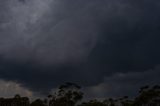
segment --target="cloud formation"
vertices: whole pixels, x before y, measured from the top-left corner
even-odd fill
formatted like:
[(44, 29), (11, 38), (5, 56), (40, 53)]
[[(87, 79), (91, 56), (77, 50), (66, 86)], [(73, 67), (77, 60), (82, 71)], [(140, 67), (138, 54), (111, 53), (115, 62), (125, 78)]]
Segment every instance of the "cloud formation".
[(21, 85), (17, 83), (13, 82), (10, 81), (10, 82), (2, 80), (0, 80), (0, 91), (1, 97), (13, 97), (14, 95), (19, 94), (22, 96), (33, 97), (33, 93), (25, 88), (21, 87)]
[[(127, 75), (124, 73), (130, 73), (133, 75), (136, 73), (135, 79), (139, 74), (144, 73), (148, 70), (153, 68), (160, 64), (159, 36), (160, 32), (159, 30), (160, 24), (159, 18), (160, 2), (157, 0), (153, 1), (149, 0), (128, 0), (130, 1), (122, 0), (84, 0), (86, 1), (78, 0), (6, 0), (2, 0), (0, 4), (0, 72), (0, 78), (6, 80), (12, 80), (18, 82), (32, 90), (37, 91), (38, 88), (41, 88), (40, 91), (47, 91), (63, 82), (70, 81), (78, 83), (84, 86), (92, 86), (103, 83), (105, 78), (110, 78), (111, 80), (105, 82), (116, 83), (111, 77), (116, 76), (118, 72)], [(129, 84), (133, 80), (129, 80), (124, 86)], [(159, 82), (160, 78), (156, 78), (155, 82)], [(144, 79), (144, 83), (149, 81)], [(118, 77), (119, 79), (123, 79), (122, 77)], [(129, 77), (125, 77), (126, 81)]]
[(109, 77), (105, 77), (103, 82), (99, 84), (93, 86), (87, 87), (83, 90), (86, 92), (86, 97), (89, 98), (96, 98), (100, 99), (108, 97), (114, 97), (114, 98), (126, 96), (126, 95), (132, 98), (133, 97), (137, 96), (139, 92), (139, 89), (143, 86), (150, 85), (148, 86), (153, 86), (160, 83), (159, 77), (160, 73), (160, 66), (156, 66), (155, 68), (144, 71), (138, 72), (119, 73), (117, 73)]

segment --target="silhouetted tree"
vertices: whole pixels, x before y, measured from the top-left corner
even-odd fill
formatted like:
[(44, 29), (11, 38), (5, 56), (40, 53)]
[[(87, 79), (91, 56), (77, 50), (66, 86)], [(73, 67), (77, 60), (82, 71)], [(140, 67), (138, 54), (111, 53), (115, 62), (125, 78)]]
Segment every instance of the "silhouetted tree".
[(56, 94), (49, 97), (52, 98), (49, 102), (49, 106), (74, 106), (77, 102), (83, 98), (83, 94), (80, 90), (81, 87), (76, 84), (72, 83), (65, 83), (65, 84), (60, 86), (58, 90), (58, 92), (54, 93)]
[[(30, 104), (29, 99), (28, 97), (22, 97), (19, 95), (18, 94), (13, 97), (15, 98), (0, 98), (0, 106), (75, 106), (79, 100), (80, 101), (83, 97), (83, 93), (80, 91), (81, 87), (76, 84), (72, 83), (65, 83), (58, 88), (57, 92), (54, 93), (54, 95), (48, 95), (48, 99), (40, 100), (42, 99), (37, 99)], [(152, 87), (146, 86), (140, 88), (139, 95), (133, 99), (129, 99), (128, 95), (118, 99), (112, 98), (106, 99), (103, 101), (102, 102), (95, 99), (88, 102), (84, 102), (78, 105), (79, 106), (160, 106), (160, 86), (158, 85), (156, 85)]]
[(17, 94), (13, 97), (16, 99), (20, 99), (22, 97), (18, 94)]
[(129, 97), (128, 96), (124, 96), (124, 97), (119, 99), (119, 103), (123, 106), (132, 106), (133, 104), (133, 100), (129, 100)]
[(159, 100), (160, 102), (160, 87), (159, 86), (155, 86), (151, 88), (147, 86), (145, 87), (144, 87), (140, 89), (140, 93), (138, 97), (135, 98), (134, 106), (144, 106), (142, 105), (147, 106), (145, 105), (159, 106), (160, 104)]
[(31, 103), (30, 106), (45, 106), (44, 102), (40, 99), (37, 99)]
[(87, 103), (85, 102), (78, 106), (108, 106), (106, 104), (97, 100), (92, 100)]

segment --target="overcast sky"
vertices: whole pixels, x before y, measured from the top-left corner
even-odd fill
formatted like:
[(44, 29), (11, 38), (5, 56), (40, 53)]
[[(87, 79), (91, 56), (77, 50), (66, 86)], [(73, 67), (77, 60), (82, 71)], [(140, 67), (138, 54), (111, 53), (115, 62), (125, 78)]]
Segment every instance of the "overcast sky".
[[(103, 98), (108, 96), (115, 97), (126, 95), (132, 96), (135, 95), (139, 87), (146, 85), (160, 84), (160, 35), (160, 0), (1, 0), (0, 3), (0, 96), (7, 96), (14, 95), (14, 91), (23, 95), (32, 96), (36, 93), (45, 94), (64, 82), (75, 82), (83, 87), (87, 97)], [(11, 91), (10, 88), (14, 88)]]

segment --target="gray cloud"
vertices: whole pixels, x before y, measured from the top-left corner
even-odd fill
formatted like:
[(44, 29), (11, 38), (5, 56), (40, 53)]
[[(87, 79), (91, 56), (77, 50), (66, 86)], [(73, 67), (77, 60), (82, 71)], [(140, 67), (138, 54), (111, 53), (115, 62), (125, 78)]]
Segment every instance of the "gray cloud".
[[(24, 0), (23, 2), (18, 0), (2, 0), (0, 4), (0, 29), (0, 78), (7, 80), (14, 80), (35, 91), (37, 88), (41, 88), (40, 91), (47, 91), (59, 84), (68, 81), (76, 82), (85, 86), (96, 85), (102, 83), (105, 78), (118, 75), (115, 73), (132, 73), (133, 75), (136, 73), (141, 75), (141, 73), (156, 66), (160, 63), (159, 48), (160, 33), (159, 28), (160, 22), (159, 20), (160, 16), (159, 12), (160, 8), (160, 2), (157, 0), (153, 1), (147, 0), (131, 0), (127, 1), (123, 0), (100, 0), (102, 1), (94, 0), (66, 0)], [(113, 79), (106, 82), (114, 83), (114, 79)], [(144, 79), (144, 83), (149, 81)], [(137, 78), (137, 75), (133, 77)], [(121, 76), (120, 79), (124, 79)]]
[[(58, 1), (50, 1), (52, 0), (45, 1), (39, 0), (29, 1), (24, 4), (20, 3), (16, 0), (14, 0), (7, 3), (8, 9), (7, 15), (11, 15), (11, 18), (6, 22), (1, 25), (2, 29), (5, 33), (5, 37), (0, 40), (2, 40), (1, 49), (1, 54), (7, 59), (16, 59), (22, 61), (29, 61), (31, 59), (37, 63), (43, 60), (44, 64), (57, 64), (65, 62), (72, 61), (71, 62), (79, 60), (86, 57), (91, 50), (95, 44), (96, 37), (96, 33), (93, 32), (94, 28), (94, 24), (91, 16), (89, 16), (85, 13), (79, 13), (77, 16), (76, 13), (68, 13), (73, 16), (68, 16), (62, 13), (56, 13), (58, 8), (53, 7), (57, 5), (61, 6)], [(61, 17), (65, 17), (65, 18), (60, 20)], [(62, 14), (64, 16), (57, 17)], [(65, 11), (67, 12), (71, 10), (70, 9)], [(79, 16), (81, 14), (84, 16)]]
[(156, 66), (154, 69), (150, 69), (142, 72), (130, 72), (123, 74), (125, 73), (117, 73), (109, 77), (105, 77), (103, 82), (94, 86), (88, 87), (87, 87), (83, 90), (86, 92), (86, 96), (87, 98), (91, 98), (92, 96), (92, 100), (94, 98), (100, 98), (98, 99), (113, 97), (119, 97), (128, 96), (132, 98), (133, 97), (137, 96), (139, 92), (139, 88), (142, 88), (140, 87), (148, 85), (152, 86), (156, 85), (160, 83), (159, 77), (160, 73), (160, 66)]
[(24, 96), (33, 97), (33, 93), (25, 88), (21, 87), (21, 85), (17, 83), (9, 81), (8, 83), (8, 81), (0, 80), (0, 91), (1, 97), (13, 97), (14, 95), (19, 94), (22, 96)]

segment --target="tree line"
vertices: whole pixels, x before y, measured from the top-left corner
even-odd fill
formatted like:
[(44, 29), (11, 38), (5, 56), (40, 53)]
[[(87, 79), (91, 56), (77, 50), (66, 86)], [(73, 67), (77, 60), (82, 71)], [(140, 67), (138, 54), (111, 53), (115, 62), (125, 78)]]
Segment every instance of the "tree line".
[[(81, 101), (83, 98), (84, 94), (81, 90), (81, 88), (79, 85), (72, 83), (66, 83), (62, 85), (61, 85), (55, 93), (47, 96), (44, 100), (40, 99), (37, 99), (30, 103), (29, 102), (29, 106), (160, 106), (160, 87), (159, 85), (151, 86), (153, 87), (148, 86), (144, 86), (139, 89), (139, 93), (136, 97), (131, 99), (127, 96), (126, 96), (119, 98), (107, 98), (103, 100), (96, 100), (98, 99), (91, 100), (87, 102), (81, 102)], [(16, 95), (16, 98), (20, 98), (20, 96)]]

